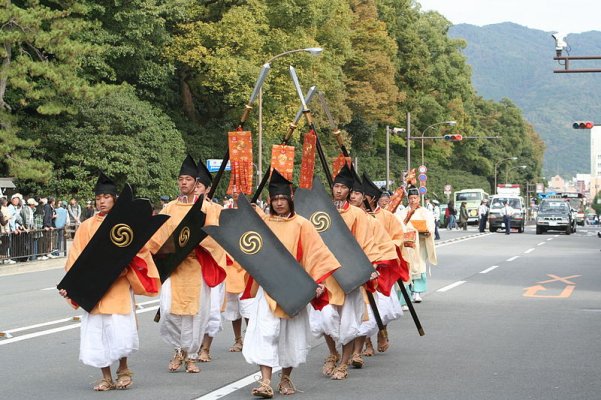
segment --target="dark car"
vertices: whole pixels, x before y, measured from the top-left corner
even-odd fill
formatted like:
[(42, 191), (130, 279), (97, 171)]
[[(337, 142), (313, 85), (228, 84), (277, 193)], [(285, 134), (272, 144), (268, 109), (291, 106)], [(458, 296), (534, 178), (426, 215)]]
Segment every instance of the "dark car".
[(574, 217), (570, 205), (561, 199), (545, 199), (539, 204), (536, 222), (536, 233), (540, 234), (550, 230), (564, 231), (568, 235), (572, 233), (575, 223)]

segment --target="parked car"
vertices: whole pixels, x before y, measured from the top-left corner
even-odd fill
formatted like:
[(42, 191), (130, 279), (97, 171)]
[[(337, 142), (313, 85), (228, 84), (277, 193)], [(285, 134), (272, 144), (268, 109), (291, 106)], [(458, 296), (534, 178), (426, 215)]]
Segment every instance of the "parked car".
[(504, 227), (503, 217), (501, 213), (504, 206), (504, 202), (507, 201), (509, 205), (513, 210), (513, 213), (510, 217), (510, 228), (516, 228), (520, 234), (524, 232), (525, 220), (525, 215), (526, 213), (523, 198), (519, 196), (497, 195), (489, 197), (489, 208), (490, 206), (488, 217), (489, 229), (492, 233)]
[(560, 199), (545, 199), (539, 204), (536, 222), (536, 233), (539, 234), (543, 233), (549, 230), (556, 230), (563, 231), (568, 235), (574, 231), (576, 222), (573, 215), (572, 209), (568, 203)]

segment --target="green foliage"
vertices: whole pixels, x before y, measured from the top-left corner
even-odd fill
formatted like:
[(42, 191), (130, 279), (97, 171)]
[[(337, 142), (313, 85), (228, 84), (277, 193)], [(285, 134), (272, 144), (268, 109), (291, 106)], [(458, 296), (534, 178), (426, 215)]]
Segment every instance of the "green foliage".
[[(272, 145), (280, 142), (300, 104), (288, 73), (288, 65), (295, 65), (304, 91), (314, 84), (325, 94), (332, 113), (360, 170), (379, 180), (385, 179), (386, 126), (405, 126), (404, 116), (410, 111), (413, 138), (455, 132), (478, 138), (455, 143), (424, 139), (424, 159), (429, 168), (428, 189), (436, 196), (446, 183), (458, 188), (492, 186), (495, 160), (514, 154), (528, 160), (529, 172), (511, 171), (517, 182), (539, 175), (544, 145), (512, 101), (487, 101), (476, 95), (471, 84), (471, 71), (462, 52), (467, 43), (447, 36), (451, 23), (435, 12), (423, 13), (412, 0), (255, 0), (196, 1), (190, 0), (135, 0), (3, 1), (7, 6), (0, 11), (0, 109), (12, 115), (2, 125), (0, 148), (6, 156), (0, 172), (17, 176), (19, 185), (30, 191), (89, 196), (99, 168), (120, 182), (134, 183), (140, 195), (155, 198), (162, 194), (175, 194), (175, 175), (186, 151), (196, 158), (221, 158), (226, 148), (226, 134), (237, 125), (262, 64), (270, 60), (272, 69), (263, 87), (262, 108), (263, 148), (259, 150), (255, 134), (255, 159), (262, 149), (263, 164), (269, 165)], [(390, 137), (391, 176), (398, 184), (406, 163), (407, 145), (411, 146), (413, 165), (421, 163), (421, 141), (406, 142), (405, 136)], [(329, 165), (340, 152), (317, 100), (310, 104)], [(290, 50), (321, 46), (325, 52), (317, 58), (301, 51), (279, 57)], [(256, 103), (244, 129), (259, 131)], [(292, 142), (299, 153), (306, 127), (302, 121)], [(449, 120), (458, 121), (453, 128), (438, 123)], [(226, 186), (224, 181), (216, 192), (221, 196)], [(501, 136), (497, 141), (485, 136)]]
[[(31, 135), (35, 137), (43, 137), (46, 145), (46, 157), (53, 161), (54, 169), (52, 177), (47, 187), (51, 193), (62, 194), (66, 193), (77, 194), (82, 197), (91, 196), (97, 174), (100, 169), (117, 181), (119, 187), (127, 182), (135, 187), (137, 195), (151, 198), (155, 200), (162, 194), (175, 195), (176, 191), (175, 180), (185, 153), (182, 138), (170, 120), (155, 107), (144, 101), (138, 99), (130, 88), (126, 87), (101, 99), (77, 104), (77, 114), (60, 117), (60, 121), (46, 118), (42, 121), (32, 121), (27, 124)], [(31, 184), (33, 190), (44, 191), (44, 188)]]

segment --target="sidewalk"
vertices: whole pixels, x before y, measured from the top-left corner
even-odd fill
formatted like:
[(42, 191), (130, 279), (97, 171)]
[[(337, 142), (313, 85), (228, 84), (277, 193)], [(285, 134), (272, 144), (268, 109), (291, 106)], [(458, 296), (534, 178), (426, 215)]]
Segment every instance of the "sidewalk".
[(0, 265), (0, 277), (33, 272), (42, 271), (52, 269), (64, 268), (66, 261), (66, 257), (57, 257), (57, 258), (40, 261), (36, 261), (18, 262), (15, 264), (4, 264)]
[[(0, 277), (27, 273), (48, 270), (53, 269), (64, 268), (66, 261), (66, 256), (61, 256), (56, 258), (45, 260), (28, 261), (24, 262), (18, 262), (15, 264), (0, 264)], [(67, 240), (67, 252), (69, 251), (72, 241), (73, 240)]]

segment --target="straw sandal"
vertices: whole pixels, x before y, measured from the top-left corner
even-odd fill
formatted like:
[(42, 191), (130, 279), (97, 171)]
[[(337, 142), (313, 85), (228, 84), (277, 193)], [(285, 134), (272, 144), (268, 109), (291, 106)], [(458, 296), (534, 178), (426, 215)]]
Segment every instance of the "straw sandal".
[(333, 380), (343, 380), (347, 378), (348, 374), (348, 365), (346, 364), (341, 364), (335, 368), (331, 376), (332, 381)]
[(235, 339), (235, 343), (229, 348), (229, 352), (241, 352), (243, 348), (243, 339), (242, 337), (238, 337), (236, 338)]
[(274, 394), (273, 388), (270, 385), (270, 380), (267, 379), (263, 380), (259, 379), (256, 381), (260, 384), (259, 385), (258, 387), (252, 388), (251, 394), (258, 397), (265, 398), (272, 398)]
[(201, 362), (210, 362), (212, 359), (210, 355), (209, 348), (203, 347), (201, 347), (198, 359)]
[(281, 375), (281, 379), (278, 388), (279, 393), (283, 395), (290, 395), (295, 394), (297, 390), (295, 386), (291, 380), (289, 375)]
[(117, 371), (117, 377), (116, 386), (115, 384), (116, 389), (123, 390), (128, 389), (133, 383), (132, 376), (133, 378), (133, 372), (130, 370), (126, 368), (126, 369)]
[(373, 356), (375, 352), (374, 349), (373, 345), (370, 338), (367, 338), (365, 344), (365, 349), (362, 353), (363, 356), (369, 357)]
[(351, 360), (350, 358), (350, 364), (355, 368), (360, 369), (362, 368), (364, 364), (364, 360), (363, 359), (359, 353), (355, 353), (352, 356)]
[(107, 391), (115, 389), (115, 385), (111, 378), (101, 378), (103, 379), (99, 380), (93, 388), (94, 391)]
[(378, 352), (383, 352), (387, 351), (390, 345), (388, 337), (388, 334), (386, 330), (382, 330), (380, 331), (379, 331), (377, 336), (378, 342)]
[(185, 360), (185, 371), (188, 373), (198, 373), (200, 372), (200, 368), (196, 365), (197, 359), (187, 358)]
[(322, 373), (327, 376), (331, 376), (333, 372), (336, 367), (336, 365), (339, 360), (339, 355), (337, 354), (330, 354), (325, 360), (322, 369)]
[(174, 372), (178, 370), (181, 366), (186, 356), (185, 352), (184, 352), (180, 349), (176, 349), (175, 353), (169, 364), (169, 368), (168, 366), (170, 372)]

